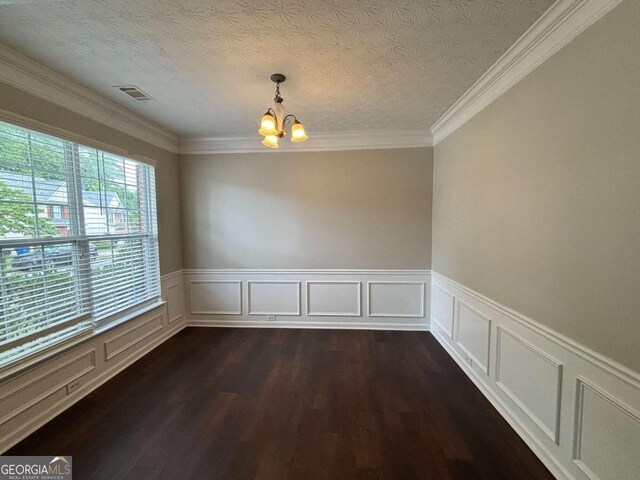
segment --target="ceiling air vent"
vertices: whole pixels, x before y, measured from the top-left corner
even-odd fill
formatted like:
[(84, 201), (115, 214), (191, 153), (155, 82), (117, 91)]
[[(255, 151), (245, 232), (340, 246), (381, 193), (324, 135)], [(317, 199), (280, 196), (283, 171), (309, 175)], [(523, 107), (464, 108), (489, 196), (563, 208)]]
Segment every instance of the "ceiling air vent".
[(149, 95), (134, 85), (127, 85), (125, 86), (114, 86), (118, 89), (128, 95), (132, 98), (137, 101), (150, 101), (154, 99)]

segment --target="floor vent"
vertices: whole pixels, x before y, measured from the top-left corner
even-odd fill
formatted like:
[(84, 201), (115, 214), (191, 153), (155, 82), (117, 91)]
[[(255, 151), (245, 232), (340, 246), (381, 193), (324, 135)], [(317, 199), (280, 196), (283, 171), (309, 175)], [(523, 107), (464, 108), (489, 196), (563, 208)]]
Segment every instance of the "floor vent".
[(127, 85), (123, 86), (114, 86), (118, 89), (137, 101), (150, 101), (154, 99), (149, 95), (134, 85)]

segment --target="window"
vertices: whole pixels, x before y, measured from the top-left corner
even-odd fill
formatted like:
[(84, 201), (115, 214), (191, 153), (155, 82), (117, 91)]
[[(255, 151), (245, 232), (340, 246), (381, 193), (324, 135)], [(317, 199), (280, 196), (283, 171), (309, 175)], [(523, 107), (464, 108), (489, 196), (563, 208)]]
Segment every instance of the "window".
[(0, 366), (68, 339), (88, 332), (122, 312), (156, 300), (160, 296), (154, 168), (150, 165), (12, 125), (0, 122)]

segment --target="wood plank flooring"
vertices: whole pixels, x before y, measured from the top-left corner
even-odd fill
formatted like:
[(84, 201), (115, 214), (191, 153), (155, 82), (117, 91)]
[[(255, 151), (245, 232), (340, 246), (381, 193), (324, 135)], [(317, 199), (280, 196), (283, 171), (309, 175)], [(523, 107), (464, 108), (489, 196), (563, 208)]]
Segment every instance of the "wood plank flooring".
[(288, 479), (492, 479), (553, 479), (551, 475), (428, 332), (186, 328), (9, 451), (8, 455), (73, 455), (74, 479), (136, 480), (237, 479), (283, 480)]

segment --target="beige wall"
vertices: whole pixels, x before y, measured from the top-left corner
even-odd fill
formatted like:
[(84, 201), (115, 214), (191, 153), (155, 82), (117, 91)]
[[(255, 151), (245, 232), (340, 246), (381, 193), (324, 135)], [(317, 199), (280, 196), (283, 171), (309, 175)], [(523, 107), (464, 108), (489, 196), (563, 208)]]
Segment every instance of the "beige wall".
[(20, 90), (0, 82), (0, 109), (20, 115), (124, 150), (133, 155), (142, 155), (152, 158), (157, 162), (156, 175), (161, 273), (166, 274), (182, 268), (182, 248), (177, 155), (149, 144), (79, 115)]
[(180, 156), (185, 268), (284, 268), (293, 269), (316, 268), (341, 269), (430, 269), (432, 148), (305, 153), (277, 153)]
[(433, 231), (433, 269), (504, 304), (633, 369), (640, 372), (640, 162), (640, 2), (627, 0), (435, 148)]

